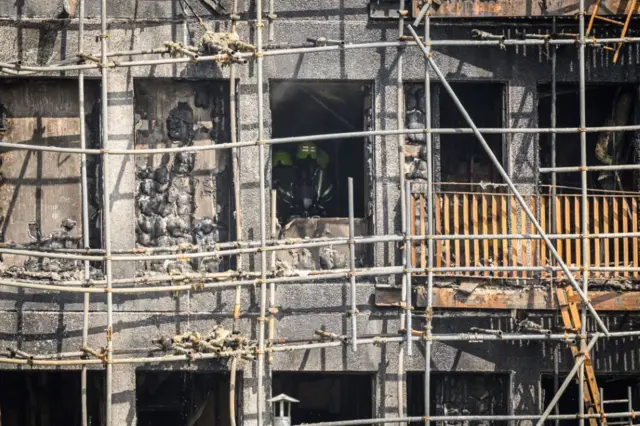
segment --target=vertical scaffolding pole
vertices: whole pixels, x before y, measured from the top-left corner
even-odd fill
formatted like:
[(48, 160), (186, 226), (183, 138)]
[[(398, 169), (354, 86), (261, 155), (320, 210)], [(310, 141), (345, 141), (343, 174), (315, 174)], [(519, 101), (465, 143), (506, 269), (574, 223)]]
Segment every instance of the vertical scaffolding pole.
[(348, 180), (348, 202), (349, 224), (349, 247), (350, 275), (351, 307), (352, 344), (352, 348), (355, 353), (357, 350), (357, 310), (356, 297), (355, 256), (355, 238), (354, 219), (353, 178), (349, 177)]
[[(557, 174), (555, 171), (557, 164), (557, 135), (555, 132), (550, 134), (551, 144), (551, 166), (554, 170), (551, 175), (551, 191), (550, 214), (550, 229), (555, 231), (557, 216), (556, 202), (557, 194)], [(557, 46), (551, 45), (551, 97), (550, 120), (551, 128), (556, 128), (557, 124), (557, 78), (556, 74), (557, 66)], [(557, 343), (554, 346), (554, 392), (557, 393), (559, 388), (559, 368), (557, 356), (559, 355), (559, 349)], [(555, 293), (553, 288), (554, 284), (555, 273), (551, 273), (550, 278), (550, 287), (551, 297), (555, 297)], [(556, 34), (556, 17), (552, 17), (552, 33)], [(555, 405), (555, 415), (560, 414), (558, 405)], [(560, 426), (560, 420), (555, 420), (556, 426)], [(541, 212), (541, 214), (546, 214), (546, 212)]]
[[(83, 244), (85, 249), (90, 249), (88, 202), (87, 156), (84, 152), (81, 156), (81, 175), (82, 197), (82, 226)], [(86, 149), (85, 114), (84, 71), (80, 70), (78, 76), (80, 143), (81, 149)], [(87, 365), (83, 364), (81, 371), (81, 420), (82, 426), (88, 426), (87, 399)], [(88, 345), (89, 312), (90, 296), (87, 291), (83, 296), (83, 319), (82, 342), (82, 351)], [(79, 0), (78, 9), (79, 18), (78, 41), (78, 52), (80, 55), (84, 53), (84, 0)], [(90, 278), (90, 263), (87, 259), (84, 263), (84, 279), (88, 281)]]
[(405, 261), (404, 265), (406, 269), (405, 275), (406, 287), (406, 321), (407, 353), (410, 357), (412, 354), (412, 342), (411, 338), (412, 332), (412, 276), (410, 270), (413, 266), (411, 253), (412, 243), (411, 226), (409, 225), (415, 218), (415, 210), (412, 208), (413, 204), (411, 201), (412, 196), (411, 191), (411, 183), (407, 179), (405, 182), (405, 193), (406, 197), (405, 206), (405, 211), (407, 216), (406, 221), (407, 224), (404, 245), (404, 257)]
[(265, 170), (264, 118), (264, 110), (263, 103), (264, 99), (263, 86), (263, 44), (262, 33), (263, 29), (262, 0), (256, 0), (256, 51), (257, 73), (258, 130), (259, 154), (259, 173), (260, 221), (260, 237), (261, 241), (260, 262), (261, 277), (260, 286), (260, 306), (258, 346), (258, 375), (257, 410), (258, 426), (264, 426), (264, 397), (265, 337), (266, 305), (267, 294), (266, 279), (267, 273), (266, 232), (266, 203)]
[[(429, 67), (425, 61), (425, 73), (424, 77), (426, 130), (425, 140), (426, 144), (428, 173), (427, 176), (427, 223), (429, 237), (427, 241), (427, 268), (427, 305), (425, 315), (426, 320), (424, 329), (425, 343), (425, 364), (424, 387), (425, 425), (429, 426), (430, 406), (431, 358), (432, 341), (431, 339), (432, 329), (433, 303), (433, 274), (434, 252), (433, 247), (434, 223), (433, 214), (434, 204), (433, 181), (433, 157), (432, 134), (430, 131), (432, 126), (431, 107), (431, 95)], [(427, 10), (425, 17), (424, 38), (428, 54), (431, 55), (430, 38), (430, 19), (431, 11)]]
[[(579, 73), (579, 110), (580, 132), (581, 183), (581, 231), (582, 257), (582, 290), (588, 300), (588, 287), (589, 271), (588, 266), (590, 258), (589, 244), (587, 184), (587, 173), (586, 169), (587, 163), (586, 138), (586, 102), (585, 69), (585, 4), (584, 0), (579, 0), (579, 38), (578, 51)], [(584, 380), (585, 371), (584, 362), (580, 365), (579, 374), (579, 393), (578, 397), (579, 405), (579, 426), (584, 426), (584, 419), (585, 403), (584, 399), (585, 385)], [(586, 335), (587, 325), (587, 310), (583, 304), (581, 312), (581, 332), (582, 336)], [(580, 341), (580, 346), (582, 354), (586, 349), (586, 342), (584, 336)]]
[[(113, 312), (112, 275), (110, 222), (110, 195), (108, 166), (109, 166), (109, 153), (105, 150), (102, 154), (103, 205), (103, 222), (105, 254), (106, 258), (105, 263), (106, 272), (107, 326), (106, 383), (106, 426), (112, 426), (112, 407), (113, 351)], [(108, 93), (107, 38), (107, 11), (106, 0), (101, 0), (101, 124), (102, 149), (106, 150), (108, 143)]]
[[(397, 134), (397, 140), (399, 163), (400, 208), (401, 224), (401, 234), (405, 236), (409, 225), (406, 223), (405, 186), (405, 134)], [(403, 79), (403, 67), (405, 46), (398, 46), (397, 51), (398, 58), (397, 63), (396, 92), (397, 90), (397, 128), (400, 130), (404, 129), (405, 111)], [(397, 388), (398, 400), (398, 417), (404, 417), (405, 389), (404, 346), (400, 343), (398, 355), (398, 384)], [(405, 274), (402, 274), (401, 279), (402, 286), (401, 293), (401, 308), (399, 329), (405, 328), (406, 332), (406, 342), (408, 347), (411, 336), (411, 329), (406, 324), (406, 302), (407, 284)], [(405, 0), (399, 0), (398, 7), (399, 16), (398, 33), (398, 40), (401, 40), (404, 34), (404, 10)], [(405, 241), (405, 246), (402, 253), (404, 266), (407, 253)]]
[[(277, 311), (275, 305), (275, 283), (270, 282), (269, 287), (269, 310), (270, 314), (269, 319), (268, 340), (270, 344), (275, 336), (275, 315)], [(277, 190), (271, 190), (271, 210), (270, 214), (271, 218), (271, 240), (278, 240), (277, 231)], [(270, 267), (272, 272), (274, 272), (276, 267), (276, 251), (271, 251), (271, 258)], [(269, 352), (269, 364), (273, 363), (273, 352)]]
[[(242, 217), (239, 162), (239, 148), (234, 146), (231, 150), (233, 175), (235, 214), (235, 220), (236, 240), (242, 240)], [(237, 66), (231, 60), (230, 67), (229, 99), (230, 117), (230, 139), (232, 143), (237, 143), (237, 109), (236, 86), (236, 76)], [(235, 296), (233, 314), (233, 326), (236, 331), (239, 325), (240, 308), (241, 300), (241, 287), (237, 286), (235, 290)], [(237, 0), (233, 0), (232, 6), (231, 27), (231, 32), (235, 33), (237, 30), (236, 14), (237, 16)], [(236, 271), (242, 271), (242, 254), (236, 255)]]

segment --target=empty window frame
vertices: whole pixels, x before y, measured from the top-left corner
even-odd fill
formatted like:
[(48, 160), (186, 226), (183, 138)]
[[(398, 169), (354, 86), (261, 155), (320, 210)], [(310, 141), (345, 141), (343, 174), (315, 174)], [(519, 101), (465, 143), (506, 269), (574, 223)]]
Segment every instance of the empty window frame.
[[(142, 426), (195, 426), (214, 425), (221, 426), (230, 425), (229, 386), (230, 378), (228, 373), (137, 370), (136, 375), (136, 397), (137, 425)], [(236, 391), (236, 418), (237, 424), (242, 424), (241, 417), (241, 392)], [(236, 389), (243, 389), (240, 375), (236, 384)]]
[[(637, 113), (637, 89), (635, 85), (623, 84), (588, 84), (586, 88), (586, 127), (619, 126), (632, 124)], [(634, 164), (637, 159), (637, 152), (634, 142), (637, 138), (636, 132), (586, 132), (587, 166)], [(575, 83), (561, 83), (556, 85), (556, 128), (580, 128), (579, 86)], [(632, 191), (637, 188), (634, 182), (634, 171), (601, 171), (587, 172), (587, 188), (598, 190)], [(555, 163), (557, 167), (580, 166), (580, 133), (556, 133), (555, 138)], [(552, 97), (550, 84), (541, 84), (538, 88), (539, 105), (538, 110), (540, 128), (551, 128), (551, 115)], [(570, 173), (557, 173), (557, 194), (579, 194), (581, 185), (580, 171)], [(552, 134), (543, 132), (540, 136), (540, 162), (543, 167), (551, 167), (553, 163), (553, 149)], [(547, 185), (551, 185), (551, 173), (546, 173), (541, 176), (541, 181), (545, 186), (541, 192), (549, 192)]]
[[(436, 134), (433, 139), (435, 147), (434, 158), (434, 180), (441, 183), (440, 188), (444, 191), (480, 191), (478, 183), (501, 183), (502, 179), (474, 134)], [(497, 82), (453, 82), (451, 86), (476, 125), (481, 128), (502, 128), (506, 120), (505, 84)], [(469, 128), (468, 124), (451, 98), (438, 83), (433, 83), (431, 92), (432, 128)], [(426, 126), (424, 84), (407, 84), (405, 88), (405, 98), (406, 112), (405, 127), (409, 129), (420, 129)], [(503, 162), (503, 134), (484, 134), (485, 139), (498, 159)], [(407, 135), (407, 143), (418, 145), (425, 144), (425, 134)], [(424, 161), (423, 157), (409, 160), (412, 161)]]
[[(447, 373), (437, 372), (431, 374), (430, 392), (431, 398), (431, 415), (441, 416), (448, 415), (508, 415), (511, 411), (509, 407), (510, 383), (510, 375), (502, 373)], [(424, 372), (408, 372), (407, 377), (408, 411), (409, 416), (424, 416)], [(506, 425), (507, 422), (474, 421), (466, 422), (448, 422), (436, 422), (441, 425), (481, 425), (485, 424), (500, 425)]]
[(301, 401), (292, 405), (292, 424), (361, 419), (373, 417), (374, 383), (374, 375), (367, 373), (349, 373), (345, 372), (335, 373), (281, 372), (274, 372), (272, 376), (272, 392), (274, 396), (284, 393)]
[[(0, 371), (0, 417), (2, 426), (40, 425), (45, 426), (82, 426), (81, 389), (81, 371), (15, 371)], [(87, 418), (89, 426), (104, 426), (105, 418), (104, 371), (87, 371)]]

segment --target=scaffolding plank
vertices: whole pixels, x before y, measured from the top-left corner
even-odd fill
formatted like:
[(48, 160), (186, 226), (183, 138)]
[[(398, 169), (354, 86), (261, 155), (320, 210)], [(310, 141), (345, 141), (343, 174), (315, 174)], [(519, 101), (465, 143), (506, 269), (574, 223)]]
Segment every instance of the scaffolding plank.
[[(629, 221), (630, 215), (628, 201), (626, 197), (621, 197), (622, 203), (622, 233), (629, 233)], [(622, 240), (623, 256), (624, 267), (628, 267), (630, 259), (629, 248), (629, 238), (625, 236)], [(624, 270), (623, 275), (625, 277), (629, 277), (629, 272)]]
[[(472, 209), (473, 231), (473, 235), (479, 235), (479, 228), (478, 205), (478, 196), (473, 194), (472, 203)], [(480, 247), (479, 249), (480, 242), (478, 239), (474, 239), (473, 244), (474, 262), (474, 266), (480, 266)], [(474, 275), (480, 275), (478, 272)]]
[[(453, 217), (454, 233), (455, 235), (459, 235), (460, 224), (459, 219), (459, 206), (458, 195), (454, 193), (453, 197), (454, 219)], [(458, 267), (460, 266), (461, 251), (460, 248), (460, 240), (456, 238), (454, 242), (455, 252), (455, 266)]]
[[(613, 233), (619, 233), (619, 220), (618, 201), (617, 197), (613, 196), (612, 199), (612, 205), (613, 227)], [(618, 267), (620, 260), (620, 250), (619, 243), (620, 239), (616, 237), (617, 238), (613, 238), (614, 244), (614, 267)], [(620, 276), (619, 271), (615, 270), (614, 274), (615, 278)]]
[[(605, 234), (609, 233), (609, 204), (605, 196), (602, 197), (603, 211), (603, 233)], [(610, 238), (604, 238), (603, 250), (604, 252), (604, 261), (602, 266), (606, 267), (610, 266)], [(605, 278), (609, 278), (612, 274), (608, 271), (606, 271), (601, 275)]]
[[(417, 203), (414, 195), (409, 195), (410, 201), (410, 209), (411, 213), (409, 217), (411, 218), (411, 223), (409, 224), (409, 228), (410, 236), (416, 236), (416, 207)], [(414, 241), (410, 241), (409, 244), (411, 248), (411, 265), (416, 265), (416, 261), (417, 253), (416, 245)]]
[[(580, 197), (575, 196), (574, 201), (574, 225), (575, 233), (579, 235), (583, 234), (582, 230), (581, 221), (581, 208)], [(577, 268), (582, 266), (581, 248), (583, 240), (579, 239), (575, 241), (575, 245), (576, 261), (575, 261)], [(579, 277), (583, 274), (579, 270), (575, 275)]]
[[(564, 218), (564, 228), (563, 233), (568, 235), (571, 231), (571, 211), (570, 200), (568, 196), (563, 196), (564, 202), (564, 210), (563, 214)], [(572, 244), (570, 239), (565, 239), (565, 256), (564, 260), (568, 267), (572, 267)]]
[[(433, 198), (435, 214), (435, 235), (442, 235), (441, 228), (441, 197), (437, 194), (433, 194)], [(443, 244), (442, 240), (436, 240), (436, 256), (435, 261), (436, 267), (442, 267), (442, 248)]]
[[(425, 218), (426, 214), (425, 205), (425, 198), (423, 194), (420, 194), (420, 234), (423, 238), (426, 234), (426, 222)], [(426, 240), (420, 240), (421, 254), (421, 268), (427, 268), (426, 253)], [(429, 234), (433, 234), (433, 230), (429, 230)]]
[[(637, 201), (636, 197), (632, 197), (632, 232), (637, 234), (638, 230), (638, 210)], [(633, 267), (636, 268), (640, 267), (638, 257), (639, 256), (638, 237), (633, 237), (632, 241), (632, 245)], [(638, 271), (634, 271), (633, 275), (636, 279), (638, 276)]]
[[(593, 231), (594, 235), (599, 235), (600, 231), (599, 197), (594, 197), (592, 202), (593, 204)], [(598, 268), (601, 264), (600, 253), (600, 248), (601, 242), (600, 238), (594, 238), (593, 242), (594, 254), (594, 260), (593, 265)], [(601, 274), (598, 270), (593, 273), (594, 278), (599, 278)]]
[[(504, 235), (508, 234), (507, 219), (508, 212), (507, 211), (507, 196), (502, 194), (501, 199), (501, 219), (502, 231), (498, 234)], [(506, 239), (502, 239), (502, 266), (509, 266), (508, 253), (508, 242)], [(502, 275), (505, 279), (508, 275), (508, 272), (504, 271)]]
[[(463, 194), (463, 229), (464, 235), (469, 235), (469, 195)], [(470, 240), (465, 238), (464, 243), (464, 266), (467, 267), (471, 266), (470, 255)], [(464, 275), (471, 275), (471, 272), (465, 272)]]
[[(487, 195), (482, 193), (482, 232), (485, 236), (489, 234), (488, 225), (488, 208)], [(485, 267), (489, 266), (489, 239), (484, 239), (482, 243), (483, 247), (482, 259), (482, 263)], [(484, 271), (483, 275), (488, 277), (490, 273), (488, 271)]]
[[(450, 210), (449, 195), (444, 193), (443, 207), (444, 225), (444, 235), (450, 235)], [(444, 241), (445, 251), (445, 266), (448, 267), (451, 265), (451, 243), (448, 239)]]
[[(538, 256), (536, 240), (530, 240), (531, 265), (536, 266), (540, 264)], [(532, 195), (530, 205), (532, 213), (539, 219), (544, 216), (544, 211), (539, 215), (537, 214), (536, 201), (536, 197)], [(531, 235), (535, 235), (537, 233), (535, 227), (532, 222), (527, 219), (530, 225), (530, 231)], [(541, 222), (543, 228), (544, 230), (544, 222)]]
[[(492, 213), (492, 234), (497, 235), (501, 233), (498, 227), (498, 203), (496, 195), (492, 195), (491, 207)], [(499, 265), (499, 247), (497, 239), (493, 239), (492, 244), (493, 248), (493, 252), (491, 257), (494, 265)], [(499, 275), (496, 272), (495, 276)]]
[[(530, 266), (527, 255), (527, 250), (528, 240), (524, 239), (520, 241), (520, 246), (522, 262), (522, 266)], [(520, 225), (522, 234), (525, 235), (527, 234), (527, 218), (524, 209), (520, 209), (521, 213), (520, 218), (521, 223)], [(522, 278), (527, 278), (528, 271), (522, 271)]]
[[(550, 233), (546, 226), (546, 219), (547, 215), (546, 204), (546, 197), (540, 197), (540, 220), (541, 228), (546, 232)], [(546, 255), (546, 244), (541, 241), (540, 244), (540, 262), (541, 266), (546, 266), (547, 262)], [(546, 273), (544, 270), (541, 275), (543, 279), (546, 278)]]
[[(510, 201), (511, 215), (510, 220), (511, 228), (514, 234), (517, 233), (518, 226), (517, 217), (517, 207), (515, 197), (511, 196), (509, 197)], [(518, 266), (517, 254), (517, 240), (511, 240), (511, 266)], [(512, 275), (513, 278), (517, 278), (518, 276), (517, 272), (513, 270)]]
[[(555, 210), (556, 216), (555, 218), (556, 234), (561, 235), (563, 234), (562, 227), (562, 223), (561, 219), (562, 215), (561, 204), (561, 200), (559, 196), (555, 196)], [(561, 239), (557, 239), (557, 250), (560, 258), (563, 259), (563, 244)], [(562, 275), (563, 271), (558, 271), (556, 274), (559, 279)]]

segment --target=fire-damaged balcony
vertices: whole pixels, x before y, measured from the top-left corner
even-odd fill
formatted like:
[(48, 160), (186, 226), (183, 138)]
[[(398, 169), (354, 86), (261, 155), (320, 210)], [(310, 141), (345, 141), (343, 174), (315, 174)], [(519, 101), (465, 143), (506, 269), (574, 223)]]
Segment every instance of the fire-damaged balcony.
[[(507, 132), (486, 131), (484, 150), (473, 133), (458, 131), (468, 124), (439, 84), (431, 84), (431, 126), (439, 131), (432, 133), (433, 214), (429, 215), (427, 136), (418, 132), (405, 138), (406, 178), (409, 182), (407, 233), (412, 242), (405, 266), (412, 272), (411, 283), (417, 292), (415, 299), (417, 307), (426, 306), (428, 278), (433, 277), (434, 307), (498, 308), (511, 309), (556, 309), (552, 289), (568, 285), (570, 281), (558, 259), (566, 265), (574, 280), (586, 280), (596, 309), (609, 310), (636, 309), (640, 293), (639, 204), (638, 153), (638, 132), (619, 132), (614, 128), (638, 121), (638, 89), (630, 84), (614, 85), (592, 84), (586, 86), (586, 127), (601, 129), (585, 132), (585, 176), (579, 166), (581, 137), (580, 132), (542, 132), (535, 152), (530, 151), (535, 145), (513, 149)], [(505, 106), (507, 86), (499, 82), (451, 83), (452, 88), (477, 126), (484, 129), (506, 128), (510, 118)], [(538, 88), (538, 117), (540, 128), (579, 129), (580, 118), (571, 106), (580, 102), (577, 84), (562, 83), (552, 93), (550, 84), (540, 84)], [(419, 130), (426, 126), (424, 85), (407, 83), (404, 91), (406, 111), (405, 127)], [(553, 245), (551, 249), (492, 161), (502, 163), (512, 177), (524, 203)], [(401, 303), (398, 288), (380, 286), (377, 293), (377, 304), (383, 306)], [(495, 160), (490, 160), (485, 149), (492, 151)], [(429, 264), (429, 244), (433, 263)], [(553, 97), (557, 108), (550, 108)]]
[[(565, 279), (563, 272), (556, 267), (548, 248), (540, 238), (531, 222), (513, 195), (497, 192), (439, 192), (435, 195), (435, 276), (450, 279), (469, 277), (476, 279), (499, 280), (508, 285), (521, 287), (523, 280), (534, 280), (538, 283)], [(638, 194), (622, 192), (616, 195), (591, 193), (586, 200), (589, 216), (589, 265), (582, 264), (582, 246), (580, 226), (581, 199), (580, 195), (539, 195), (525, 197), (536, 218), (550, 238), (561, 257), (577, 277), (581, 277), (584, 265), (590, 268), (591, 285), (621, 289), (633, 290), (640, 284), (638, 252)], [(411, 224), (411, 234), (415, 236), (426, 235), (426, 202), (424, 194), (418, 193), (412, 196), (412, 211), (416, 211), (416, 219)], [(418, 268), (426, 269), (426, 239), (413, 244), (412, 251), (412, 263)], [(624, 267), (637, 269), (630, 271)]]

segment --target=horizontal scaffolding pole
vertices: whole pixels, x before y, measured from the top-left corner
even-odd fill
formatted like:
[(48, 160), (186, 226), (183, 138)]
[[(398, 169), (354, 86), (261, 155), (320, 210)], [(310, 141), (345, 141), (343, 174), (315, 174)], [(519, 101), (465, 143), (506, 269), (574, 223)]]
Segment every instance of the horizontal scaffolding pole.
[[(535, 39), (475, 40), (462, 39), (454, 40), (430, 40), (427, 44), (431, 47), (490, 47), (523, 46), (574, 45), (578, 45), (580, 41), (576, 38), (569, 38), (565, 39)], [(413, 41), (391, 41), (385, 42), (349, 43), (334, 45), (264, 50), (263, 57), (275, 57), (279, 56), (365, 49), (393, 48), (404, 47), (416, 47), (417, 43)], [(208, 62), (227, 62), (230, 58), (225, 54), (200, 56), (196, 58), (188, 57), (153, 59), (118, 62), (108, 62), (107, 68), (129, 67)], [(103, 68), (101, 63), (65, 65), (34, 66), (17, 63), (0, 62), (0, 71), (9, 70), (16, 72), (22, 71), (43, 73), (98, 69)], [(640, 37), (608, 38), (597, 39), (596, 37), (583, 40), (585, 45), (618, 44), (633, 44), (640, 43)], [(245, 53), (236, 54), (237, 58), (251, 60), (256, 58), (256, 53)], [(139, 54), (163, 53), (165, 52), (132, 51), (118, 56), (133, 56)]]
[[(433, 341), (451, 342), (455, 341), (477, 343), (488, 341), (504, 342), (517, 341), (554, 341), (568, 343), (583, 336), (568, 333), (538, 334), (505, 333), (500, 336), (493, 334), (472, 333), (440, 334), (435, 333), (429, 339)], [(113, 358), (112, 364), (127, 364), (190, 361), (203, 360), (241, 355), (255, 355), (252, 351), (229, 351), (218, 353), (203, 353), (197, 352), (187, 355), (170, 355), (158, 356)], [(61, 354), (40, 354), (42, 355), (26, 358), (0, 357), (0, 364), (11, 364), (41, 366), (56, 366), (89, 365), (104, 364), (105, 360), (97, 359), (54, 359), (62, 358)], [(318, 349), (344, 346), (349, 344), (349, 337), (339, 341), (316, 342), (288, 345), (275, 345), (265, 348), (265, 352), (290, 352), (300, 350)], [(399, 344), (404, 343), (406, 339), (405, 335), (362, 337), (358, 338), (358, 344), (366, 344), (379, 345), (395, 343)], [(610, 332), (609, 339), (640, 336), (640, 331), (629, 331), (627, 332)], [(585, 337), (598, 338), (607, 338), (603, 332), (588, 333)], [(148, 351), (147, 347), (137, 349), (128, 349), (127, 353), (136, 353)], [(425, 341), (425, 337), (411, 336), (410, 340), (418, 342)], [(69, 356), (71, 352), (63, 354)]]
[[(473, 134), (473, 128), (452, 128), (404, 129), (378, 130), (320, 134), (266, 139), (261, 141), (246, 141), (217, 143), (209, 145), (191, 146), (164, 148), (134, 149), (103, 149), (89, 148), (85, 149), (16, 143), (0, 142), (0, 148), (11, 150), (22, 150), (94, 155), (108, 154), (113, 155), (146, 155), (185, 152), (195, 152), (257, 146), (264, 144), (272, 145), (338, 139), (357, 138), (377, 136), (392, 136), (430, 133), (435, 134)], [(640, 125), (626, 125), (622, 126), (612, 126), (590, 127), (582, 129), (576, 127), (558, 128), (478, 128), (481, 134), (528, 134), (559, 133), (568, 134), (585, 132), (589, 133), (639, 131)], [(559, 167), (555, 168), (541, 168), (545, 173), (560, 169), (564, 169), (567, 167)], [(632, 165), (620, 165), (618, 166), (590, 166), (593, 167), (624, 167)]]
[[(427, 421), (434, 422), (442, 422), (446, 421), (453, 422), (461, 422), (484, 421), (490, 422), (495, 421), (518, 421), (537, 420), (541, 418), (541, 415), (474, 415), (449, 416), (417, 416), (407, 417), (363, 419), (338, 421), (300, 424), (295, 426), (361, 426), (379, 424), (388, 424), (414, 422), (423, 422)], [(572, 420), (582, 418), (600, 418), (601, 414), (559, 414), (546, 417), (550, 420)], [(638, 413), (633, 412), (604, 413), (602, 416), (608, 418), (620, 418), (633, 416)]]

